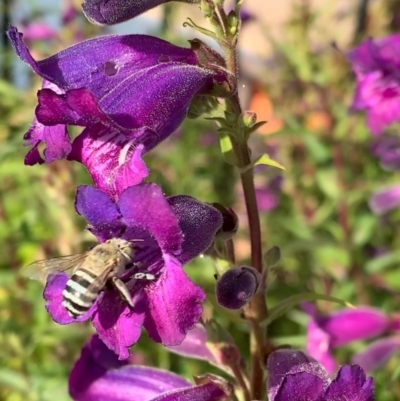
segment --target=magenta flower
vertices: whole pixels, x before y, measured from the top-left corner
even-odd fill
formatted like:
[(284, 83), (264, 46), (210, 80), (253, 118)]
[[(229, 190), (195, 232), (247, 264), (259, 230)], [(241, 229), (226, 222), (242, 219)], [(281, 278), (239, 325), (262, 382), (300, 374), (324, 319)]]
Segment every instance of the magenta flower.
[[(82, 6), (83, 11), (88, 20), (93, 24), (106, 25), (111, 25), (123, 22), (133, 18), (159, 5), (169, 2), (173, 0), (91, 0), (84, 0)], [(197, 3), (201, 0), (176, 0), (179, 1), (189, 3)]]
[(268, 359), (268, 381), (267, 388), (269, 401), (337, 401), (341, 400), (362, 401), (374, 401), (374, 386), (372, 377), (367, 378), (362, 368), (357, 365), (343, 365), (339, 370), (335, 379), (331, 380), (323, 367), (316, 361), (297, 350), (283, 349), (272, 352)]
[(212, 375), (208, 375), (201, 380), (201, 384), (195, 385), (171, 372), (144, 366), (128, 365), (126, 361), (118, 361), (116, 355), (107, 349), (97, 336), (93, 336), (83, 349), (80, 357), (71, 371), (69, 382), (69, 391), (71, 398), (76, 401), (210, 401), (229, 400), (232, 390), (228, 383), (222, 379)]
[(363, 340), (379, 336), (391, 327), (391, 319), (379, 310), (369, 307), (362, 307), (355, 309), (344, 309), (328, 315), (318, 315), (314, 305), (310, 304), (304, 304), (303, 307), (310, 316), (307, 333), (307, 353), (321, 364), (329, 373), (333, 373), (336, 369), (336, 363), (332, 355), (332, 349), (348, 344), (355, 341)]
[(370, 38), (348, 53), (348, 58), (356, 75), (357, 80), (354, 98), (351, 108), (353, 110), (365, 110), (367, 115), (367, 123), (368, 127), (375, 136), (381, 134), (385, 127), (400, 120), (400, 34), (389, 36), (378, 41), (374, 41)]
[[(190, 103), (195, 95), (211, 88), (215, 73), (200, 67), (195, 53), (190, 49), (177, 47), (160, 39), (144, 35), (118, 35), (99, 37), (79, 43), (42, 61), (34, 61), (22, 39), (22, 34), (13, 27), (7, 32), (15, 51), (21, 59), (30, 65), (34, 71), (44, 79), (43, 89), (38, 92), (39, 105), (36, 109), (36, 117), (30, 129), (25, 136), (26, 143), (32, 146), (25, 159), (25, 164), (32, 165), (43, 162), (37, 146), (43, 141), (46, 146), (44, 157), (46, 162), (67, 157), (83, 163), (91, 175), (97, 187), (116, 199), (125, 188), (141, 182), (149, 173), (142, 159), (143, 155), (171, 134), (181, 123), (186, 116)], [(75, 125), (87, 127), (71, 144), (66, 125)]]
[[(177, 345), (183, 340), (186, 334), (199, 320), (202, 310), (201, 304), (205, 298), (205, 292), (188, 279), (181, 266), (209, 247), (222, 223), (222, 217), (217, 210), (188, 196), (164, 197), (160, 188), (154, 184), (140, 184), (124, 190), (116, 204), (103, 192), (91, 186), (79, 186), (76, 198), (76, 210), (81, 216), (85, 217), (89, 225), (88, 229), (102, 242), (112, 238), (121, 238), (128, 240), (142, 239), (136, 250), (132, 268), (121, 278), (129, 289), (134, 305), (132, 310), (115, 289), (103, 292), (88, 312), (76, 320), (71, 318), (62, 304), (62, 294), (68, 278), (65, 274), (56, 275), (48, 281), (44, 293), (48, 311), (56, 323), (68, 324), (74, 321), (83, 321), (90, 318), (99, 336), (105, 344), (123, 359), (129, 356), (128, 348), (136, 343), (144, 326), (153, 340), (166, 345)], [(128, 280), (137, 272), (148, 273), (156, 277), (154, 281), (138, 280)]]
[(390, 187), (385, 188), (375, 192), (369, 200), (369, 205), (371, 209), (375, 214), (380, 215), (384, 214), (390, 211), (399, 207), (400, 205), (400, 185), (397, 184)]

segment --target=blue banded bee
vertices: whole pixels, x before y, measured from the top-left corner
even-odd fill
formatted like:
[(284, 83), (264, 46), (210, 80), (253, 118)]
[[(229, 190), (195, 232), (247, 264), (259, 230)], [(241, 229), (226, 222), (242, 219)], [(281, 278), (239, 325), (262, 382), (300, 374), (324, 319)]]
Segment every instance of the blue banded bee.
[[(65, 273), (70, 276), (63, 291), (63, 300), (62, 304), (65, 308), (70, 316), (75, 319), (87, 312), (104, 289), (109, 282), (113, 285), (132, 309), (134, 305), (129, 291), (125, 284), (119, 277), (126, 269), (127, 265), (131, 262), (134, 255), (134, 250), (132, 242), (117, 238), (112, 238), (103, 243), (97, 245), (85, 253), (43, 260), (35, 262), (25, 268), (24, 275), (34, 279), (44, 280), (50, 275), (59, 272)], [(131, 279), (140, 279), (151, 280), (156, 279), (154, 275), (147, 273), (136, 273), (131, 276)]]

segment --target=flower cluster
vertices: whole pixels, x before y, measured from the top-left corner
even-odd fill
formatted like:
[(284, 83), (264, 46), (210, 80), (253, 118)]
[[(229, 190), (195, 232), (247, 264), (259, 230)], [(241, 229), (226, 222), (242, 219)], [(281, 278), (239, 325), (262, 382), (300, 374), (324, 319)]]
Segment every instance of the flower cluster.
[[(222, 224), (222, 215), (218, 210), (191, 197), (182, 195), (166, 197), (157, 185), (143, 182), (150, 174), (142, 157), (166, 138), (183, 122), (193, 98), (209, 93), (219, 73), (201, 65), (194, 50), (180, 47), (154, 37), (143, 35), (110, 35), (83, 41), (43, 60), (35, 61), (23, 40), (23, 34), (11, 26), (7, 33), (15, 52), (43, 80), (33, 121), (24, 138), (30, 149), (25, 158), (25, 164), (32, 165), (52, 162), (61, 158), (82, 163), (91, 175), (94, 186), (79, 186), (75, 204), (77, 213), (86, 219), (89, 229), (101, 243), (116, 237), (137, 244), (131, 266), (121, 278), (132, 297), (133, 308), (124, 302), (116, 289), (102, 292), (88, 311), (77, 319), (71, 317), (63, 305), (63, 293), (69, 277), (62, 273), (49, 277), (44, 293), (47, 310), (57, 323), (63, 324), (90, 319), (102, 341), (122, 359), (129, 357), (129, 347), (137, 342), (143, 325), (153, 340), (169, 346), (179, 344), (200, 318), (205, 292), (187, 278), (183, 270), (183, 265), (209, 248)], [(88, 1), (83, 4), (84, 12), (92, 19), (101, 14), (106, 20), (97, 22), (113, 23), (121, 21), (160, 3), (148, 4), (137, 11), (132, 11), (137, 1), (128, 2), (120, 9), (117, 2), (108, 2), (106, 8), (102, 2)], [(84, 126), (82, 133), (72, 140), (68, 132), (68, 126)], [(132, 279), (139, 274), (154, 276), (152, 281)], [(42, 156), (38, 148), (42, 142), (46, 146)], [(123, 10), (121, 14), (115, 15), (116, 10)]]

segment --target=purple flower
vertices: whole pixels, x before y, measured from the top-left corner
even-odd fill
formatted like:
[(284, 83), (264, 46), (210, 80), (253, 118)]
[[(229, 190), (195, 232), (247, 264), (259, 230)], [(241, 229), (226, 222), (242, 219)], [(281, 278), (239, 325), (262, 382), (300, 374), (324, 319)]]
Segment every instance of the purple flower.
[[(135, 17), (159, 5), (170, 2), (172, 0), (124, 0), (123, 2), (120, 0), (84, 0), (82, 6), (83, 11), (88, 20), (93, 24), (106, 25), (111, 25), (126, 21)], [(189, 3), (198, 3), (200, 0), (177, 0), (179, 1)]]
[(58, 34), (56, 30), (52, 29), (47, 23), (43, 22), (33, 22), (23, 21), (24, 31), (24, 36), (27, 41), (48, 40), (52, 39), (57, 38)]
[(280, 195), (283, 182), (283, 178), (281, 175), (277, 175), (270, 180), (266, 185), (262, 186), (258, 185), (256, 188), (257, 203), (260, 211), (269, 212), (273, 210), (278, 206), (279, 202), (279, 195)]
[(390, 337), (383, 338), (371, 343), (366, 349), (359, 353), (353, 356), (352, 361), (357, 364), (361, 366), (366, 372), (371, 372), (376, 370), (380, 368), (385, 364), (396, 354), (400, 353), (400, 335), (388, 336)]
[[(13, 27), (7, 32), (15, 51), (21, 59), (30, 65), (34, 71), (44, 79), (43, 89), (38, 92), (38, 105), (36, 109), (36, 117), (30, 129), (25, 136), (26, 144), (32, 146), (25, 159), (25, 164), (31, 165), (44, 162), (37, 147), (43, 141), (46, 146), (44, 157), (46, 162), (67, 157), (83, 163), (91, 175), (96, 186), (116, 199), (125, 188), (141, 182), (149, 173), (142, 159), (143, 155), (171, 134), (181, 123), (186, 116), (191, 100), (197, 93), (207, 91), (211, 86), (215, 73), (197, 66), (198, 61), (194, 52), (190, 49), (177, 47), (160, 39), (144, 35), (115, 35), (96, 38), (79, 43), (48, 58), (38, 62), (33, 59), (22, 40), (22, 34)], [(71, 144), (66, 125), (75, 125), (87, 127)]]
[(369, 200), (369, 205), (371, 209), (375, 214), (380, 215), (384, 214), (400, 206), (400, 185), (398, 184), (393, 186), (380, 190), (374, 193)]
[(215, 401), (229, 399), (232, 392), (230, 385), (222, 379), (212, 375), (208, 375), (202, 378), (201, 382), (194, 386), (186, 380), (171, 372), (144, 366), (128, 365), (126, 361), (118, 361), (116, 356), (107, 349), (97, 336), (93, 336), (83, 349), (80, 357), (71, 371), (69, 382), (69, 392), (72, 399), (76, 401), (194, 401)]
[(300, 351), (287, 349), (283, 349), (273, 352), (268, 359), (268, 381), (267, 388), (269, 401), (336, 401), (340, 400), (363, 401), (374, 401), (374, 392), (373, 378), (367, 378), (363, 370), (357, 365), (343, 365), (339, 370), (335, 379), (331, 381), (328, 374), (320, 364)]
[(351, 108), (353, 110), (365, 110), (367, 114), (367, 125), (374, 135), (381, 134), (384, 128), (395, 122), (400, 120), (400, 34), (395, 34), (375, 42), (371, 39), (367, 40), (348, 53), (348, 58), (356, 75), (357, 81), (353, 102)]
[(371, 148), (372, 154), (379, 158), (381, 166), (385, 169), (395, 171), (400, 170), (400, 138), (396, 136), (391, 136), (387, 135), (376, 139)]
[(330, 315), (317, 315), (314, 305), (310, 304), (304, 304), (303, 307), (310, 316), (307, 333), (307, 353), (324, 366), (329, 373), (333, 373), (336, 369), (336, 364), (331, 353), (333, 348), (339, 347), (348, 344), (352, 342), (375, 337), (380, 335), (391, 327), (391, 321), (384, 313), (377, 309), (366, 307), (362, 307), (355, 309), (345, 309), (335, 312)]
[[(135, 246), (135, 254), (132, 268), (121, 278), (129, 289), (134, 305), (133, 310), (123, 300), (116, 289), (102, 292), (89, 311), (76, 320), (69, 316), (62, 303), (63, 293), (68, 277), (64, 274), (58, 274), (48, 281), (44, 293), (48, 311), (56, 322), (62, 324), (91, 319), (102, 341), (122, 359), (129, 357), (128, 347), (136, 343), (144, 326), (153, 340), (166, 345), (177, 345), (184, 339), (185, 335), (199, 320), (202, 310), (201, 304), (205, 298), (204, 291), (188, 279), (181, 266), (209, 247), (222, 223), (222, 217), (217, 210), (188, 196), (164, 197), (160, 188), (154, 184), (140, 184), (124, 190), (116, 204), (103, 192), (91, 186), (79, 186), (76, 198), (76, 211), (86, 219), (89, 225), (88, 229), (102, 242), (112, 238), (120, 238), (130, 241), (137, 239), (144, 240)], [(129, 280), (137, 272), (153, 274), (157, 278), (153, 281), (139, 280)]]

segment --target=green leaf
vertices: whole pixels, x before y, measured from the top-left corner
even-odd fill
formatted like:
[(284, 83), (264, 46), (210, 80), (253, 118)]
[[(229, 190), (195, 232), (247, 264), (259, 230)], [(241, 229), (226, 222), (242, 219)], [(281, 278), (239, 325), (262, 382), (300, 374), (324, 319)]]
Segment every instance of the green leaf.
[(263, 155), (259, 157), (253, 162), (249, 165), (241, 169), (240, 170), (241, 173), (245, 172), (257, 165), (268, 165), (274, 167), (276, 167), (283, 170), (286, 170), (285, 167), (280, 164), (276, 161), (270, 158), (267, 154), (263, 154)]
[(269, 310), (269, 314), (267, 318), (260, 324), (263, 326), (267, 326), (273, 321), (294, 307), (302, 302), (306, 301), (310, 301), (323, 300), (338, 303), (347, 307), (355, 307), (346, 301), (341, 300), (324, 294), (319, 294), (312, 292), (307, 292), (294, 295), (286, 299), (275, 306)]
[(222, 153), (226, 162), (234, 166), (236, 165), (236, 160), (233, 151), (231, 139), (229, 135), (230, 134), (228, 134), (224, 132), (218, 132), (220, 137), (220, 145)]
[(274, 246), (268, 250), (265, 254), (264, 257), (264, 261), (267, 267), (272, 267), (276, 266), (279, 262), (281, 258), (281, 252), (279, 247), (278, 246)]

